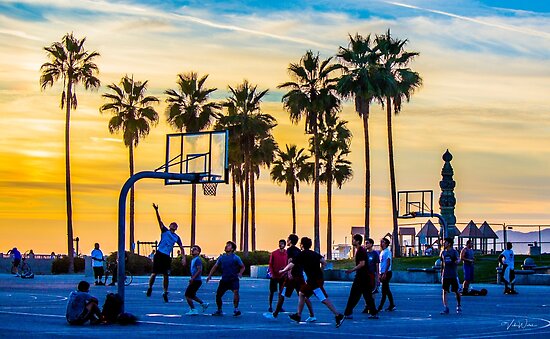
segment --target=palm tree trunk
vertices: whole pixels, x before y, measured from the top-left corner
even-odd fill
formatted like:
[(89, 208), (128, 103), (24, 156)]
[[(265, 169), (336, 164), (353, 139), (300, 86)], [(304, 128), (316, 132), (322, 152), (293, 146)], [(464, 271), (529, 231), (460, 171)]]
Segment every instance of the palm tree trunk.
[(250, 157), (249, 150), (245, 148), (245, 171), (244, 175), (245, 181), (245, 185), (244, 208), (244, 223), (243, 227), (244, 227), (243, 240), (244, 244), (243, 247), (243, 251), (247, 256), (249, 249), (249, 217), (249, 212), (250, 190), (250, 183), (249, 172), (250, 166), (249, 161), (250, 163)]
[(253, 170), (251, 168), (250, 171), (250, 195), (251, 223), (251, 241), (252, 251), (256, 251), (256, 233), (255, 212), (255, 177), (254, 179), (255, 174)]
[(192, 186), (192, 194), (191, 215), (191, 235), (190, 244), (191, 246), (195, 245), (196, 229), (196, 211), (197, 191), (197, 184), (193, 183)]
[(393, 253), (394, 257), (401, 257), (401, 251), (398, 234), (397, 206), (397, 199), (395, 171), (393, 148), (392, 125), (392, 119), (391, 98), (388, 97), (386, 101), (387, 117), (388, 143), (389, 166), (390, 174), (391, 198), (392, 208), (392, 212), (393, 230), (392, 234), (393, 244)]
[(67, 224), (68, 255), (69, 261), (69, 273), (74, 273), (74, 251), (73, 240), (72, 209), (71, 179), (70, 168), (70, 123), (72, 91), (72, 85), (70, 81), (67, 86), (66, 103), (66, 111), (65, 134), (65, 150), (66, 180), (66, 202)]
[(291, 194), (291, 198), (292, 210), (293, 223), (292, 234), (296, 234), (297, 233), (296, 218), (296, 208), (295, 195), (294, 190)]
[(318, 133), (317, 122), (315, 122), (315, 126), (313, 127), (314, 147), (314, 186), (314, 250), (318, 253), (320, 253), (320, 193), (319, 170), (320, 163), (319, 160), (319, 150)]
[(241, 179), (239, 183), (240, 193), (241, 212), (240, 231), (240, 248), (242, 252), (244, 249), (244, 232), (245, 226), (244, 228), (245, 222), (245, 216), (244, 209), (245, 203), (244, 184), (245, 182), (241, 176)]
[[(129, 230), (129, 248), (132, 253), (134, 253), (134, 238), (135, 216), (135, 195), (134, 186), (132, 186), (130, 190), (130, 206), (129, 211), (130, 215)], [(134, 147), (132, 142), (129, 147), (130, 178), (134, 173), (134, 154), (133, 149)]]
[(237, 234), (236, 217), (237, 213), (236, 194), (236, 184), (235, 173), (236, 172), (232, 171), (232, 221), (232, 241), (237, 244)]
[(365, 239), (370, 237), (370, 153), (369, 130), (369, 126), (368, 121), (370, 105), (368, 101), (365, 106), (364, 102), (365, 111), (360, 113), (362, 117), (363, 123), (364, 134), (365, 154), (365, 206), (364, 233)]
[(327, 168), (327, 260), (332, 260), (332, 178), (331, 180), (332, 175), (331, 170)]

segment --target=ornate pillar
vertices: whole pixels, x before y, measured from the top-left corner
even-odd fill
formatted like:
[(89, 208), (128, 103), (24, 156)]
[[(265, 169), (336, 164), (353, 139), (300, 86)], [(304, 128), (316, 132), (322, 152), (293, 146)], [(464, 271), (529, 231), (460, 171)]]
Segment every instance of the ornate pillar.
[(439, 184), (441, 189), (441, 193), (439, 201), (441, 215), (447, 223), (448, 236), (453, 238), (458, 235), (456, 227), (456, 219), (454, 211), (455, 211), (456, 199), (454, 194), (454, 190), (456, 183), (453, 179), (454, 172), (450, 162), (453, 158), (448, 149), (441, 158), (445, 161), (441, 172), (442, 178)]

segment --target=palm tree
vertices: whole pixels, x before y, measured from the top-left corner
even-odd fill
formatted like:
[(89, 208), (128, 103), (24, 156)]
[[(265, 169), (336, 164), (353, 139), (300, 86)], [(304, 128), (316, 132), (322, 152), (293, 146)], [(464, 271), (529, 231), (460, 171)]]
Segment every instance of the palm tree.
[(286, 144), (286, 151), (277, 150), (277, 156), (273, 163), (273, 167), (271, 169), (271, 179), (278, 184), (285, 183), (285, 194), (290, 195), (291, 197), (292, 216), (293, 222), (292, 233), (297, 234), (296, 209), (295, 192), (299, 192), (300, 186), (300, 182), (310, 182), (313, 177), (313, 167), (311, 162), (308, 162), (309, 156), (304, 153), (304, 148), (298, 149), (296, 145), (290, 145)]
[[(115, 133), (122, 130), (124, 143), (129, 149), (129, 162), (130, 176), (134, 175), (134, 149), (138, 144), (140, 140), (149, 134), (151, 126), (156, 124), (159, 118), (157, 113), (151, 104), (160, 102), (158, 98), (154, 96), (146, 96), (148, 81), (141, 82), (129, 77), (126, 75), (120, 80), (120, 87), (113, 83), (107, 86), (112, 92), (103, 94), (102, 97), (109, 101), (100, 107), (100, 112), (110, 111), (113, 115), (109, 121), (108, 126), (110, 133)], [(130, 191), (130, 220), (129, 241), (132, 254), (134, 251), (134, 207), (135, 195), (133, 186)]]
[[(184, 74), (179, 74), (177, 82), (178, 86), (177, 90), (169, 89), (164, 92), (169, 96), (166, 100), (168, 104), (166, 111), (168, 123), (180, 132), (198, 132), (209, 127), (216, 116), (220, 105), (214, 102), (209, 101), (209, 95), (217, 89), (215, 88), (205, 88), (203, 87), (208, 75), (203, 76), (199, 79), (197, 73), (192, 72)], [(196, 231), (196, 198), (197, 194), (196, 187), (196, 183), (192, 183), (191, 233), (190, 243), (192, 247), (195, 243)]]
[(326, 111), (326, 107), (331, 105), (336, 97), (336, 89), (335, 84), (338, 79), (334, 77), (334, 72), (342, 66), (335, 64), (331, 64), (332, 58), (328, 58), (324, 60), (320, 60), (319, 53), (315, 54), (311, 51), (307, 51), (297, 64), (291, 63), (288, 68), (291, 81), (282, 84), (277, 87), (289, 90), (282, 98), (284, 108), (289, 112), (291, 121), (296, 124), (303, 118), (305, 119), (305, 132), (313, 135), (314, 141), (313, 151), (314, 155), (314, 245), (315, 251), (320, 252), (320, 223), (319, 166), (318, 143), (318, 128), (319, 120)]
[(336, 110), (326, 115), (324, 123), (320, 125), (320, 132), (319, 145), (321, 165), (320, 181), (327, 184), (327, 259), (332, 260), (332, 184), (335, 182), (340, 190), (343, 184), (352, 178), (353, 174), (351, 166), (351, 162), (345, 159), (350, 152), (351, 141), (352, 133), (347, 127), (347, 121), (340, 120), (337, 115)]
[(372, 101), (377, 99), (379, 91), (374, 80), (376, 71), (376, 56), (370, 36), (364, 37), (356, 33), (355, 37), (349, 36), (350, 41), (347, 48), (340, 46), (337, 56), (343, 66), (344, 72), (337, 85), (339, 93), (345, 98), (354, 98), (356, 112), (362, 118), (364, 135), (365, 153), (365, 214), (364, 218), (365, 238), (370, 237), (370, 153), (369, 130), (369, 121), (370, 105)]
[(276, 151), (278, 148), (276, 141), (269, 130), (268, 133), (264, 136), (255, 141), (251, 154), (251, 164), (252, 166), (250, 180), (250, 198), (251, 206), (250, 204), (251, 218), (251, 242), (252, 250), (256, 251), (256, 224), (255, 209), (256, 211), (255, 202), (255, 178), (260, 178), (260, 171), (261, 167), (269, 167), (274, 159)]
[(248, 222), (249, 216), (250, 188), (251, 176), (253, 176), (252, 163), (252, 154), (255, 143), (271, 135), (271, 129), (276, 126), (276, 119), (270, 115), (262, 113), (260, 107), (261, 100), (269, 90), (258, 91), (256, 86), (251, 85), (246, 80), (235, 88), (229, 87), (231, 95), (223, 105), (227, 108), (228, 114), (219, 118), (219, 125), (228, 127), (238, 140), (238, 146), (241, 150), (243, 155), (244, 195), (244, 209), (241, 217), (244, 219), (242, 236), (243, 242), (242, 250), (248, 254), (249, 232)]
[(379, 63), (381, 68), (380, 77), (380, 86), (382, 89), (382, 95), (385, 99), (388, 137), (388, 148), (392, 209), (393, 232), (392, 232), (394, 256), (399, 257), (401, 253), (398, 235), (397, 206), (397, 197), (393, 148), (392, 125), (392, 112), (397, 115), (401, 110), (403, 100), (409, 101), (412, 94), (422, 84), (422, 80), (418, 73), (411, 70), (407, 65), (420, 53), (405, 51), (404, 47), (409, 40), (400, 40), (392, 37), (389, 29), (385, 34), (376, 37), (376, 44), (379, 56)]
[(47, 52), (48, 62), (44, 63), (41, 67), (40, 83), (42, 91), (51, 86), (57, 81), (62, 79), (63, 83), (63, 88), (61, 96), (61, 109), (65, 108), (65, 137), (66, 203), (69, 270), (71, 274), (74, 270), (74, 258), (73, 237), (72, 214), (71, 177), (70, 170), (70, 123), (71, 109), (76, 109), (78, 103), (76, 93), (76, 85), (83, 84), (85, 89), (97, 89), (100, 85), (100, 81), (96, 76), (99, 72), (98, 68), (94, 61), (96, 57), (101, 56), (96, 52), (89, 52), (85, 49), (84, 44), (87, 38), (78, 39), (71, 33), (67, 33), (60, 42), (55, 42), (43, 49)]

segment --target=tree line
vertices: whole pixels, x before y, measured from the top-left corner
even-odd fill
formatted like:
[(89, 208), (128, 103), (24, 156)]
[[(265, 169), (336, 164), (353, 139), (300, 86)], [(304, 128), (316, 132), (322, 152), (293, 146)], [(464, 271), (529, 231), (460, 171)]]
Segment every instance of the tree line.
[[(396, 256), (400, 256), (397, 232), (397, 213), (395, 169), (393, 151), (392, 116), (401, 112), (402, 106), (422, 84), (421, 76), (408, 66), (419, 53), (405, 50), (408, 41), (395, 38), (388, 29), (384, 34), (350, 35), (347, 46), (338, 48), (337, 55), (322, 59), (319, 52), (308, 51), (296, 62), (288, 65), (289, 80), (277, 87), (286, 91), (282, 98), (282, 104), (294, 125), (304, 121), (304, 131), (309, 137), (308, 151), (293, 144), (280, 148), (272, 133), (278, 122), (274, 117), (262, 111), (261, 104), (269, 89), (260, 89), (246, 80), (234, 87), (228, 85), (229, 97), (219, 102), (211, 100), (211, 94), (218, 89), (206, 86), (208, 75), (199, 76), (195, 71), (178, 74), (175, 88), (165, 90), (166, 122), (178, 132), (196, 132), (212, 129), (229, 129), (229, 164), (232, 192), (232, 238), (245, 253), (256, 249), (255, 184), (262, 168), (270, 168), (270, 176), (274, 182), (285, 185), (285, 192), (291, 199), (293, 226), (292, 232), (296, 233), (296, 213), (295, 196), (302, 182), (314, 184), (314, 249), (320, 253), (320, 183), (327, 186), (327, 257), (331, 260), (332, 234), (332, 191), (334, 183), (339, 188), (353, 176), (352, 164), (348, 159), (352, 135), (345, 121), (340, 118), (343, 100), (353, 100), (355, 109), (363, 124), (365, 151), (364, 225), (366, 238), (370, 236), (370, 177), (369, 116), (371, 104), (380, 104), (386, 111), (390, 186), (391, 190), (394, 252)], [(69, 32), (60, 41), (44, 48), (49, 59), (40, 68), (40, 87), (44, 90), (60, 80), (63, 85), (60, 107), (65, 110), (65, 136), (66, 202), (69, 268), (73, 267), (73, 242), (71, 181), (70, 168), (70, 115), (78, 106), (76, 90), (78, 84), (87, 90), (98, 89), (101, 83), (98, 77), (99, 69), (95, 61), (101, 54), (85, 49), (86, 38), (79, 39)], [(105, 102), (98, 110), (102, 113), (111, 113), (108, 128), (111, 133), (122, 133), (124, 143), (129, 151), (129, 173), (134, 175), (134, 149), (159, 121), (159, 114), (153, 105), (160, 103), (160, 98), (147, 94), (148, 83), (124, 74), (118, 84), (110, 84), (102, 96)], [(192, 184), (191, 245), (195, 243), (196, 225), (196, 184)], [(134, 241), (134, 191), (132, 187), (130, 194), (130, 226), (129, 235), (130, 249)], [(240, 210), (241, 221), (237, 223), (238, 205)]]

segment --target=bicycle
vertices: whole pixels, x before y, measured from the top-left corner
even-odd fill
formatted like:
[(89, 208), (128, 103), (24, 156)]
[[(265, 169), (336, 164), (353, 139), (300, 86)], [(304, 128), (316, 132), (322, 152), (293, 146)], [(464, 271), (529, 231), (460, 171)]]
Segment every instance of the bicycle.
[[(107, 263), (107, 267), (105, 271), (105, 285), (107, 285), (108, 276), (110, 275), (113, 277), (111, 282), (110, 286), (113, 286), (117, 281), (117, 275), (118, 272), (116, 263)], [(131, 272), (126, 270), (125, 273), (124, 280), (124, 284), (125, 286), (129, 286), (131, 284), (133, 280), (133, 276)], [(115, 280), (113, 280), (114, 277), (116, 277)]]

